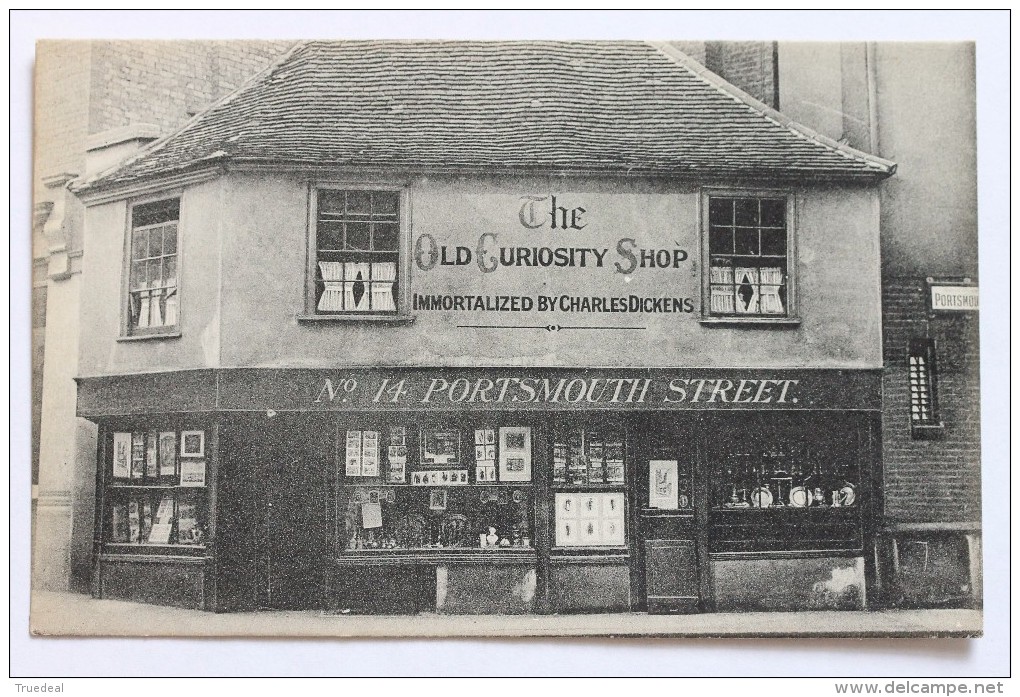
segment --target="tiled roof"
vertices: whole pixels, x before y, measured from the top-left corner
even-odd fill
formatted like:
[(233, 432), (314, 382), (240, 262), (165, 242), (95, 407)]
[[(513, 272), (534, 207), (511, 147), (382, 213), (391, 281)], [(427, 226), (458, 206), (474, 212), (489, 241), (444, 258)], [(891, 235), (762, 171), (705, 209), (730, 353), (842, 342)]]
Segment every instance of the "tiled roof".
[(637, 42), (314, 41), (301, 44), (277, 64), (195, 118), (177, 132), (153, 144), (123, 166), (84, 184), (83, 189), (107, 189), (158, 175), (193, 169), (219, 161), (295, 166), (407, 168), (413, 170), (517, 170), (678, 175), (842, 179), (878, 179), (893, 173), (895, 164), (836, 143), (792, 122), (721, 80), (671, 46)]

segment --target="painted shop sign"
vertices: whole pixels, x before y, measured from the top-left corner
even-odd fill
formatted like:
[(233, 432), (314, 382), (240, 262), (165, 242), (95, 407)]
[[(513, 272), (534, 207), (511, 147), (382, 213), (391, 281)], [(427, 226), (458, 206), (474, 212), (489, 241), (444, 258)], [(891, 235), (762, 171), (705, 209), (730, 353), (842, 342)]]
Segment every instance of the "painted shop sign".
[[(379, 380), (371, 400), (372, 404), (406, 405), (412, 403), (437, 406), (459, 404), (484, 405), (529, 404), (595, 405), (644, 405), (652, 392), (665, 404), (693, 403), (744, 404), (797, 404), (796, 387), (801, 381), (797, 379), (782, 379), (672, 378), (665, 386), (665, 393), (659, 384), (653, 392), (653, 377), (577, 377), (566, 378), (482, 377), (430, 378), (426, 384), (406, 378)], [(324, 379), (314, 403), (349, 402), (346, 395), (363, 402), (365, 394), (359, 399), (353, 395), (359, 388), (358, 377), (347, 377), (337, 384), (329, 378)]]
[[(693, 196), (651, 197), (644, 195), (587, 194), (583, 196), (558, 193), (545, 195), (503, 196), (464, 196), (448, 206), (441, 227), (430, 223), (432, 216), (421, 215), (412, 246), (412, 262), (419, 275), (411, 301), (412, 311), (467, 312), (624, 313), (694, 313), (699, 293), (689, 249), (697, 248), (697, 214)], [(663, 288), (677, 289), (677, 293), (662, 294)]]
[(729, 409), (782, 410), (878, 410), (881, 406), (881, 371), (806, 369), (799, 370), (627, 368), (444, 368), (272, 369), (239, 368), (184, 371), (147, 375), (119, 376), (79, 379), (79, 415), (213, 411), (482, 410), (725, 410)]
[(978, 286), (969, 284), (961, 285), (930, 283), (931, 312), (962, 312), (979, 310), (979, 299)]

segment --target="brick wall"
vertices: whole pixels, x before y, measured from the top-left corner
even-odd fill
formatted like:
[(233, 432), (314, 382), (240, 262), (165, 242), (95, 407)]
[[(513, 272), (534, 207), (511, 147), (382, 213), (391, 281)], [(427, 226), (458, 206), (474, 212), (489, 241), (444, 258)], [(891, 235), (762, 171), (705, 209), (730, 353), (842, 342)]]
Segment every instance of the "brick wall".
[(778, 89), (776, 77), (775, 42), (743, 41), (705, 42), (704, 64), (707, 68), (765, 104), (777, 109)]
[[(887, 277), (884, 284), (883, 296), (885, 368), (884, 372), (883, 447), (886, 519), (891, 522), (967, 522), (980, 520), (980, 414), (977, 315), (968, 313), (941, 314), (930, 319), (927, 312), (927, 290), (924, 278)], [(906, 359), (910, 338), (935, 338), (938, 373), (938, 394), (944, 430), (939, 439), (917, 441), (911, 437)]]
[(35, 72), (34, 173), (34, 193), (36, 202), (50, 200), (51, 193), (44, 188), (40, 178), (62, 172), (82, 173), (84, 165), (84, 151), (83, 144), (88, 132), (87, 114), (89, 97), (88, 91), (91, 44), (86, 41), (42, 41), (37, 45)]
[(94, 43), (94, 68), (92, 72), (92, 96), (88, 118), (90, 134), (135, 123), (157, 124), (165, 134), (177, 128), (193, 115), (238, 87), (248, 78), (261, 70), (292, 46), (292, 41), (104, 41)]

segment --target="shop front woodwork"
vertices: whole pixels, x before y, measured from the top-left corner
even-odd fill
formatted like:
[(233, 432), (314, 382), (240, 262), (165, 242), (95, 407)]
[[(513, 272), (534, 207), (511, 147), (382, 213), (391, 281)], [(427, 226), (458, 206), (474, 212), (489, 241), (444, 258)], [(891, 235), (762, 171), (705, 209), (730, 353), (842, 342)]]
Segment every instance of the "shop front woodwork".
[[(877, 379), (861, 373), (845, 377), (843, 393), (815, 392), (810, 383), (833, 375), (758, 378), (795, 380), (802, 408), (724, 408), (719, 404), (680, 408), (662, 399), (678, 378), (671, 372), (642, 371), (642, 400), (584, 409), (581, 404), (536, 402), (525, 408), (425, 408), (411, 401), (400, 408), (380, 408), (370, 399), (393, 374), (424, 385), (429, 371), (361, 371), (366, 398), (350, 391), (348, 404), (319, 400), (329, 371), (225, 371), (190, 376), (192, 384), (212, 393), (182, 396), (169, 391), (160, 411), (150, 390), (161, 390), (174, 376), (113, 378), (83, 384), (81, 408), (100, 424), (95, 595), (209, 610), (312, 609), (335, 613), (511, 614), (609, 612), (681, 613), (724, 611), (864, 608), (874, 581), (873, 554), (878, 447)], [(569, 371), (521, 371), (522, 379), (580, 379)]]

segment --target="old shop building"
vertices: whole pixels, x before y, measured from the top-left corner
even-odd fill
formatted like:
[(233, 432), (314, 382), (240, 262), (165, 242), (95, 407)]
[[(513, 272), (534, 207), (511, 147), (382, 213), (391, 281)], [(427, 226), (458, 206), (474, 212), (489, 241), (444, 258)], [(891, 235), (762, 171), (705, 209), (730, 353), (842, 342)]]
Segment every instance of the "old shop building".
[(670, 45), (632, 43), (312, 42), (125, 165), (81, 183), (77, 192), (86, 205), (77, 412), (98, 425), (94, 593), (219, 611), (262, 607), (318, 607), (386, 612), (545, 612), (859, 608), (873, 605), (878, 568), (874, 552), (882, 505), (882, 313), (879, 186), (896, 167), (802, 127), (720, 79)]

